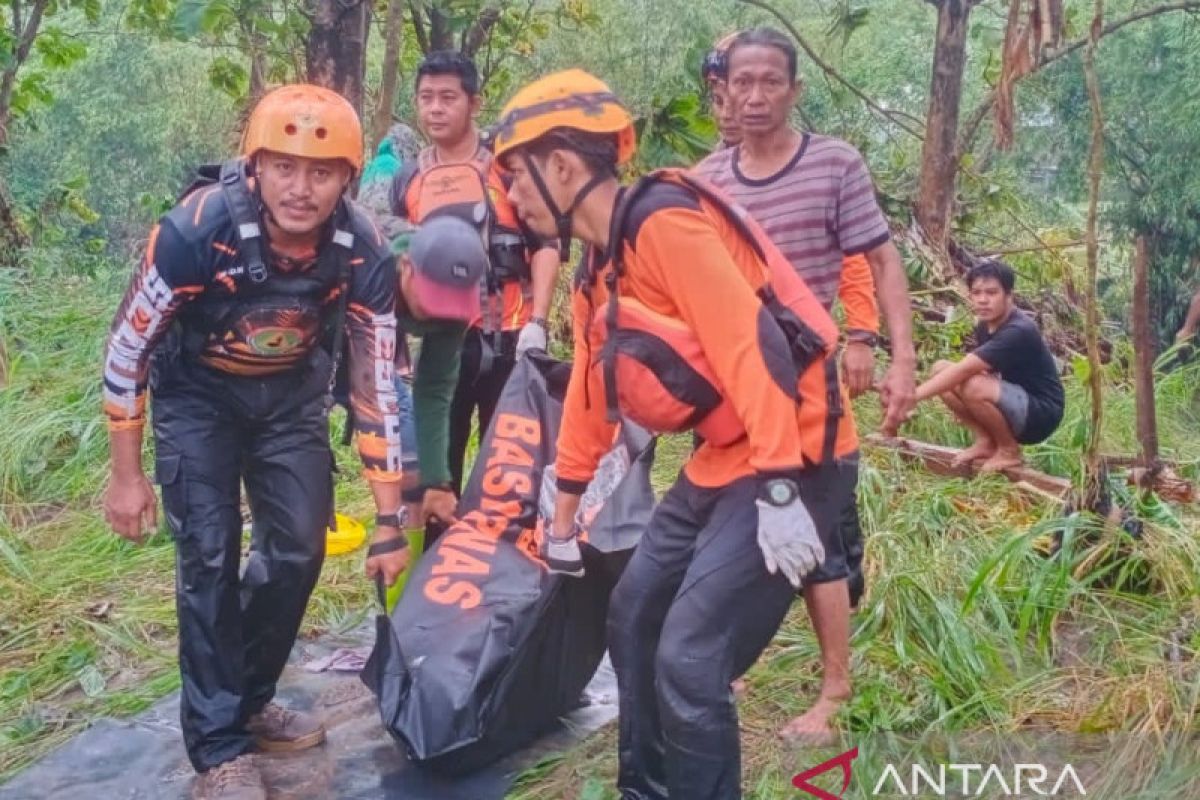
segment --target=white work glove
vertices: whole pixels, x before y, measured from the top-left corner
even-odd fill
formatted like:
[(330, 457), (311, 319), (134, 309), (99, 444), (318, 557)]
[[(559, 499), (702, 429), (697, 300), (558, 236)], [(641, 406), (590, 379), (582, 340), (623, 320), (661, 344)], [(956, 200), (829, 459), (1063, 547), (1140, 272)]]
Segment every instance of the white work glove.
[(529, 350), (533, 349), (545, 351), (547, 344), (547, 335), (545, 323), (539, 320), (531, 320), (522, 327), (516, 345), (516, 356), (518, 360)]
[(552, 522), (544, 519), (543, 538), (540, 555), (551, 573), (568, 575), (574, 577), (582, 577), (585, 572), (578, 540), (579, 528), (575, 525), (566, 539), (554, 538)]
[(798, 494), (792, 501), (782, 506), (776, 506), (762, 499), (755, 500), (759, 515), (757, 538), (768, 572), (772, 574), (781, 571), (794, 587), (800, 588), (801, 578), (812, 571), (824, 561), (825, 553), (812, 518)]

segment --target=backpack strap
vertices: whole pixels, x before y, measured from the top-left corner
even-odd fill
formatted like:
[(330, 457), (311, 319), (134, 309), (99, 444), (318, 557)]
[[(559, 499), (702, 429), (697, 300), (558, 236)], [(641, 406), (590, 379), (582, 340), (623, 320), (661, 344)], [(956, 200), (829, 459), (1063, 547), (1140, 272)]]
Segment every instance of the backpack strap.
[(833, 463), (836, 453), (836, 445), (840, 419), (843, 415), (837, 357), (835, 353), (825, 357), (825, 375), (826, 405), (825, 426), (822, 453), (822, 463)]
[(605, 284), (609, 295), (606, 311), (606, 337), (601, 353), (607, 420), (610, 424), (620, 422), (616, 374), (618, 315), (618, 285), (620, 276), (625, 272), (624, 250), (626, 230), (633, 204), (644, 195), (648, 189), (663, 178), (660, 172), (654, 172), (643, 177), (625, 191), (618, 202), (610, 225), (609, 244), (611, 267), (605, 278)]
[(339, 367), (343, 353), (343, 346), (346, 312), (348, 307), (350, 288), (350, 262), (356, 238), (353, 229), (353, 215), (345, 198), (339, 201), (332, 220), (333, 230), (331, 238), (320, 257), (322, 261), (329, 260), (336, 270), (339, 293), (336, 309), (332, 319), (333, 337), (331, 351), (331, 367), (329, 381), (327, 406), (332, 404), (332, 397)]
[[(607, 335), (601, 355), (605, 389), (605, 398), (608, 422), (617, 422), (619, 417), (616, 383), (616, 338), (618, 319), (617, 287), (620, 276), (624, 274), (624, 239), (632, 205), (650, 186), (658, 182), (670, 182), (688, 188), (721, 212), (763, 263), (767, 265), (767, 255), (757, 235), (748, 223), (744, 209), (733, 203), (708, 183), (683, 170), (668, 168), (655, 171), (645, 176), (624, 193), (614, 212), (609, 242), (612, 267), (605, 280), (609, 295), (606, 317)], [(767, 280), (757, 293), (760, 300), (786, 334), (799, 373), (822, 354), (821, 350), (822, 340), (806, 323), (782, 304), (771, 285), (769, 267)], [(826, 408), (822, 458), (826, 463), (834, 459), (840, 418), (843, 414), (837, 361), (836, 353), (824, 356)]]
[(407, 207), (407, 194), (413, 182), (420, 172), (420, 159), (412, 159), (404, 162), (393, 179), (390, 200), (393, 215), (409, 220), (409, 211)]
[(240, 252), (245, 260), (248, 275), (253, 283), (263, 283), (268, 275), (264, 253), (263, 238), (257, 199), (248, 186), (245, 160), (232, 158), (221, 165), (219, 179), (222, 193), (237, 231)]
[[(764, 305), (780, 325), (787, 337), (798, 372), (802, 373), (815, 359), (822, 356), (819, 346), (821, 339), (806, 323), (782, 304), (770, 283), (768, 275), (768, 282), (759, 289), (758, 294)], [(747, 223), (744, 209), (739, 205), (733, 204), (706, 182), (686, 172), (672, 169), (671, 175), (691, 188), (720, 210), (765, 264), (767, 259), (758, 237)], [(843, 415), (840, 381), (836, 353), (823, 356), (826, 410), (822, 454), (823, 463), (829, 463), (834, 459), (840, 419)]]

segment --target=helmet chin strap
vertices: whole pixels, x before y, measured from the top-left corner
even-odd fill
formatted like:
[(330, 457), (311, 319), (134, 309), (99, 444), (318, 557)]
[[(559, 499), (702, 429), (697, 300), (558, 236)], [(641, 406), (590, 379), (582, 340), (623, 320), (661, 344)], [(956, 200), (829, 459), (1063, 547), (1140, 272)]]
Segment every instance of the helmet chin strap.
[(582, 201), (599, 185), (609, 178), (605, 173), (597, 173), (577, 192), (569, 207), (564, 211), (559, 209), (552, 197), (539, 171), (528, 153), (523, 152), (522, 156), (533, 181), (549, 211), (554, 218), (558, 238), (560, 259), (561, 263), (569, 263), (570, 257), (572, 230), (572, 216)]

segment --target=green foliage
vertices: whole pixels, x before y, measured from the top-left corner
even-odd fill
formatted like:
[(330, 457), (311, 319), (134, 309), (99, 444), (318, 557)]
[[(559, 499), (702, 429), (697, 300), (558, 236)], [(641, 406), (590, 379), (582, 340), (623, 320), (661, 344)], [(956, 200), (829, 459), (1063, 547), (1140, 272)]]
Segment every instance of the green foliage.
[[(254, 58), (269, 82), (300, 78), (308, 22), (298, 5), (277, 0), (131, 0), (102, 15), (99, 0), (58, 2), (15, 86), (5, 177), (35, 240), (22, 271), (0, 271), (0, 684), (0, 774), (17, 768), (97, 714), (131, 713), (175, 687), (170, 544), (161, 536), (140, 550), (113, 539), (94, 510), (107, 468), (97, 366), (107, 325), (138, 243), (198, 162), (216, 159), (235, 147), (235, 103), (247, 93)], [(997, 478), (963, 482), (931, 477), (881, 450), (868, 450), (861, 481), (871, 594), (854, 621), (856, 693), (839, 722), (857, 737), (878, 729), (970, 728), (1007, 731), (1030, 723), (1076, 731), (1195, 724), (1195, 681), (1162, 664), (1161, 650), (1181, 618), (1194, 613), (1200, 562), (1195, 514), (1134, 493), (1123, 497), (1148, 524), (1139, 543), (1025, 497)], [(695, 162), (716, 139), (697, 74), (700, 56), (718, 36), (771, 18), (736, 0), (540, 0), (506, 3), (476, 57), (488, 82), (484, 124), (521, 83), (550, 70), (579, 65), (605, 78), (639, 120), (639, 168)], [(1134, 24), (1101, 43), (1100, 63), (1109, 127), (1102, 284), (1108, 317), (1122, 319), (1128, 306), (1129, 233), (1149, 229), (1159, 237), (1153, 276), (1161, 330), (1171, 333), (1196, 278), (1185, 265), (1200, 248), (1200, 179), (1190, 166), (1200, 143), (1200, 102), (1189, 77), (1200, 73), (1200, 28), (1185, 14)], [(1071, 57), (1020, 84), (1016, 152), (996, 155), (984, 147), (964, 156), (957, 234), (983, 251), (1078, 240), (1087, 118), (1080, 65)], [(912, 0), (778, 0), (779, 8), (838, 72), (888, 109), (921, 118), (927, 105), (934, 6)], [(746, 770), (753, 797), (782, 798), (797, 758), (774, 741), (774, 730), (816, 695), (818, 646), (801, 610), (754, 672), (740, 710), (747, 725)], [(855, 143), (869, 159), (889, 212), (902, 224), (915, 189), (921, 143), (881, 117), (800, 54), (805, 90), (798, 121)], [(607, 732), (578, 752), (545, 760), (526, 776), (517, 796), (609, 798), (615, 743)], [(1167, 372), (1162, 360), (1155, 381), (1164, 453), (1198, 475), (1200, 361)], [(1080, 252), (1011, 254), (1022, 300), (1069, 320), (1078, 295)], [(1067, 416), (1054, 438), (1027, 451), (1035, 467), (1074, 476), (1088, 425), (1084, 372), (1067, 356)], [(991, 89), (998, 75), (1004, 4), (991, 2), (973, 13), (962, 108), (966, 113)], [(1107, 451), (1129, 453), (1137, 448), (1128, 343), (1109, 325), (1115, 357), (1104, 369)], [(332, 561), (312, 607), (311, 625), (329, 625), (360, 616), (368, 602), (355, 562)], [(917, 297), (952, 312), (949, 322), (916, 322), (922, 364), (960, 353), (972, 322), (952, 296)], [(924, 439), (961, 445), (967, 436), (939, 407), (927, 406), (905, 431)], [(437, 4), (456, 46), (489, 0), (452, 0)], [(655, 486), (668, 484), (691, 446), (685, 436), (660, 441)], [(339, 507), (366, 514), (370, 502), (361, 483), (350, 476), (338, 484)], [(123, 604), (112, 621), (89, 620), (79, 609), (109, 596)], [(401, 70), (408, 79), (421, 55), (407, 12)], [(1081, 35), (1090, 15), (1091, 0), (1070, 0), (1068, 37)], [(0, 29), (0, 69), (12, 63), (15, 45), (6, 15)], [(136, 32), (93, 37), (94, 24), (118, 17)], [(377, 4), (369, 59), (379, 63), (382, 4)], [(396, 112), (411, 121), (411, 80), (404, 80)], [(907, 261), (914, 283), (932, 281), (914, 252)], [(872, 400), (857, 407), (864, 432), (877, 421)], [(1045, 541), (1059, 533), (1065, 545), (1056, 557), (1045, 556)], [(1136, 6), (1133, 0), (1109, 0), (1113, 18)], [(1068, 347), (1076, 330), (1052, 330)], [(1180, 639), (1194, 653), (1199, 633)]]
[(215, 54), (208, 70), (210, 85), (236, 100), (244, 99), (249, 89), (252, 64), (257, 62), (266, 80), (283, 82), (303, 79), (305, 40), (310, 28), (304, 5), (280, 0), (130, 0), (126, 19), (133, 29), (149, 32), (165, 40), (186, 41), (199, 44)]
[[(237, 143), (230, 137), (233, 115), (229, 102), (204, 85), (197, 87), (195, 76), (207, 69), (208, 59), (194, 46), (158, 43), (146, 36), (122, 32), (95, 42), (86, 61), (58, 74), (50, 87), (57, 99), (53, 106), (39, 109), (14, 126), (6, 179), (35, 240), (49, 248), (94, 248), (102, 240), (107, 253), (126, 255), (161, 211), (161, 203), (143, 204), (144, 195), (174, 199), (196, 164), (219, 158)], [(123, 80), (96, 80), (97, 75), (121, 75)], [(153, 103), (143, 101), (152, 86)]]
[[(39, 26), (34, 32), (31, 55), (23, 57), (19, 50), (21, 43), (13, 28), (13, 12), (17, 7), (0, 9), (0, 70), (15, 69), (15, 82), (11, 95), (3, 100), (4, 105), (0, 110), (0, 124), (27, 116), (36, 108), (50, 105), (55, 100), (51, 85), (51, 76), (54, 72), (69, 68), (83, 60), (87, 54), (87, 46), (84, 40), (67, 32), (65, 26), (80, 18), (92, 25), (100, 19), (102, 8), (100, 0), (64, 0), (50, 3), (46, 7)], [(30, 20), (24, 18), (21, 23), (25, 31)]]
[(708, 112), (706, 100), (694, 91), (660, 103), (655, 103), (656, 111), (637, 120), (635, 124), (639, 143), (638, 162), (645, 168), (669, 166), (691, 166), (712, 152), (717, 136), (716, 126)]
[[(1114, 239), (1121, 245), (1124, 275), (1130, 271), (1132, 236), (1143, 233), (1152, 239), (1151, 284), (1153, 317), (1160, 343), (1168, 343), (1180, 325), (1197, 280), (1193, 258), (1200, 249), (1200, 179), (1195, 170), (1183, 168), (1200, 150), (1200, 98), (1184, 76), (1200, 71), (1200, 26), (1184, 14), (1158, 16), (1129, 26), (1101, 41), (1097, 59), (1106, 123), (1106, 174), (1102, 212)], [(1019, 150), (1014, 160), (1040, 162), (1054, 171), (1053, 188), (1060, 197), (1081, 200), (1084, 190), (1089, 117), (1079, 58), (1073, 55), (1031, 79), (1020, 88), (1018, 119), (1025, 118), (1024, 130), (1018, 131)], [(1118, 18), (1129, 10), (1129, 4), (1117, 4), (1108, 9), (1108, 19)]]

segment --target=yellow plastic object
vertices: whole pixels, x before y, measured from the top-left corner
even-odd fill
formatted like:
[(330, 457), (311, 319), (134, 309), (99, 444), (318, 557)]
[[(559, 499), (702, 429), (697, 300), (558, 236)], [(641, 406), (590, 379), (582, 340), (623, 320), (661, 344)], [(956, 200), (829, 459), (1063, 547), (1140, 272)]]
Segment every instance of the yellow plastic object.
[(335, 517), (336, 529), (332, 528), (327, 530), (326, 554), (331, 556), (345, 554), (353, 551), (362, 546), (366, 539), (366, 531), (363, 525), (353, 518), (337, 513)]

